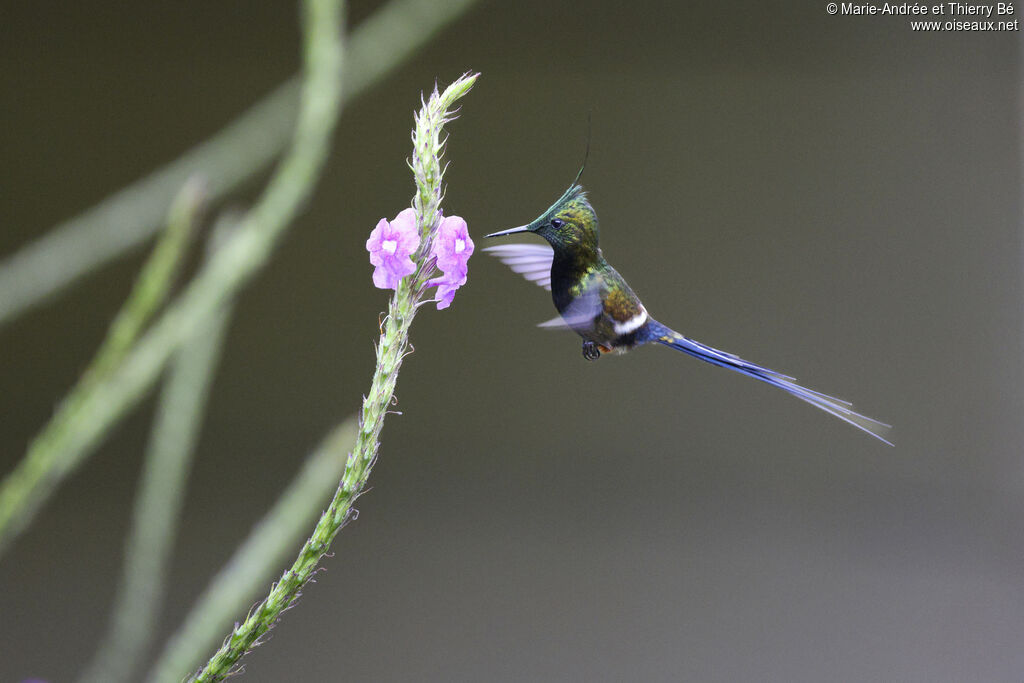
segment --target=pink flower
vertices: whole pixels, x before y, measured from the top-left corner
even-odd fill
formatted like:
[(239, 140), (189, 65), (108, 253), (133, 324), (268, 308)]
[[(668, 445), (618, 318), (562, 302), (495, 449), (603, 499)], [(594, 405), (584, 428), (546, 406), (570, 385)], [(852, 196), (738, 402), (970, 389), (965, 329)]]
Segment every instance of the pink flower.
[(454, 272), (466, 273), (468, 268), (468, 261), (474, 250), (474, 244), (468, 233), (468, 229), (465, 220), (457, 216), (450, 216), (443, 219), (438, 228), (432, 248), (432, 253), (436, 258), (437, 267), (447, 274)]
[(402, 277), (414, 273), (417, 268), (409, 256), (419, 247), (420, 242), (414, 210), (409, 208), (402, 211), (390, 222), (382, 218), (375, 227), (366, 243), (366, 248), (370, 254), (370, 263), (374, 265), (373, 280), (375, 286), (382, 289), (396, 289)]
[(426, 284), (427, 287), (437, 285), (436, 296), (438, 310), (442, 310), (448, 307), (453, 301), (456, 290), (464, 284), (467, 280), (467, 276), (465, 272), (460, 274), (453, 271), (451, 274), (447, 273), (441, 277), (429, 280)]
[(467, 282), (468, 261), (474, 250), (474, 244), (468, 233), (466, 221), (457, 215), (443, 218), (437, 230), (431, 252), (435, 258), (437, 267), (443, 272), (443, 276), (426, 282), (427, 286), (438, 285), (436, 296), (438, 310), (446, 308), (452, 303), (456, 290)]

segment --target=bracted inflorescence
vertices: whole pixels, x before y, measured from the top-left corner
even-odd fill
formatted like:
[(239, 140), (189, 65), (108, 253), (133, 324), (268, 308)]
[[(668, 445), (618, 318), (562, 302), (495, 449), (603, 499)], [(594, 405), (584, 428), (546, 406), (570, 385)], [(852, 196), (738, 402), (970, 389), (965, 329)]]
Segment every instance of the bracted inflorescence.
[(441, 208), (444, 168), (441, 162), (447, 137), (440, 138), (444, 125), (457, 117), (454, 103), (468, 92), (478, 75), (466, 73), (440, 94), (436, 88), (415, 115), (415, 126), (412, 134), (413, 154), (409, 165), (413, 172), (417, 190), (411, 208), (403, 210), (390, 222), (382, 218), (365, 244), (375, 269), (372, 279), (378, 288), (396, 290), (391, 305), (411, 303), (413, 312), (421, 302), (426, 289), (437, 286), (435, 301), (439, 310), (449, 307), (457, 289), (467, 281), (468, 261), (474, 250), (465, 220), (457, 216), (444, 217)]
[[(456, 289), (466, 280), (466, 262), (474, 249), (462, 219), (452, 216), (442, 222), (440, 203), (443, 196), (441, 158), (445, 145), (439, 138), (444, 124), (454, 119), (453, 105), (472, 88), (478, 74), (465, 74), (441, 93), (435, 89), (416, 117), (412, 168), (417, 189), (411, 208), (401, 211), (393, 221), (380, 220), (366, 244), (374, 269), (375, 286), (394, 290), (376, 348), (376, 366), (369, 391), (364, 397), (355, 444), (334, 497), (295, 560), (263, 601), (255, 605), (244, 622), (236, 627), (206, 666), (189, 680), (206, 683), (223, 679), (296, 600), (300, 590), (316, 571), (320, 558), (328, 551), (335, 536), (354, 515), (353, 504), (362, 491), (377, 456), (379, 434), (392, 403), (400, 365), (409, 351), (409, 329), (426, 289), (436, 284), (439, 290), (438, 308), (448, 307)], [(439, 269), (443, 274), (436, 283), (430, 280)]]

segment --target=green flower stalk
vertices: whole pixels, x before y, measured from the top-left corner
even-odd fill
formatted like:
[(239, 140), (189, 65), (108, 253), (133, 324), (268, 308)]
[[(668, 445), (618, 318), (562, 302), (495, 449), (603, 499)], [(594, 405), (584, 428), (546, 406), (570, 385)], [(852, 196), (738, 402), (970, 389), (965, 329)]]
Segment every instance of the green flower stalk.
[[(299, 107), (302, 78), (300, 73), (282, 84), (209, 139), (190, 149), (177, 159), (110, 196), (84, 212), (55, 226), (49, 233), (0, 261), (0, 325), (56, 295), (73, 283), (128, 250), (138, 247), (162, 227), (165, 209), (186, 179), (199, 172), (210, 180), (206, 189), (212, 202), (237, 189), (271, 164), (289, 145)], [(344, 104), (357, 98), (396, 69), (474, 4), (477, 0), (391, 0), (358, 26), (348, 40), (343, 81), (345, 85)]]
[(63, 400), (52, 418), (30, 444), (26, 456), (0, 483), (0, 555), (28, 522), (69, 468), (65, 455), (70, 445), (79, 441), (84, 428), (81, 416), (129, 353), (140, 334), (165, 301), (185, 257), (190, 239), (196, 229), (206, 196), (203, 183), (194, 177), (184, 185), (170, 210), (166, 228), (143, 267), (130, 294), (113, 321), (103, 342), (76, 385)]
[(274, 249), (312, 193), (327, 157), (340, 108), (343, 49), (341, 0), (305, 0), (304, 7), (304, 78), (300, 106), (292, 143), (254, 207), (238, 221), (238, 226), (155, 322), (125, 350), (104, 377), (89, 384), (89, 391), (72, 390), (82, 398), (69, 398), (47, 428), (30, 446), (30, 452), (0, 484), (0, 553), (69, 474), (85, 460), (126, 412), (140, 401), (180, 345), (208, 318), (250, 281), (269, 260)]
[(169, 561), (184, 495), (185, 480), (190, 470), (203, 412), (229, 318), (229, 310), (223, 309), (215, 312), (179, 350), (160, 398), (157, 418), (147, 450), (140, 489), (136, 499), (132, 530), (126, 548), (122, 579), (115, 600), (111, 626), (90, 666), (80, 678), (78, 683), (119, 683), (129, 680), (151, 641), (166, 588)]
[[(413, 204), (419, 246), (414, 253), (415, 273), (397, 278), (376, 349), (377, 362), (370, 389), (364, 398), (355, 444), (334, 497), (290, 568), (284, 572), (265, 599), (253, 608), (243, 623), (237, 625), (205, 667), (188, 680), (203, 683), (222, 680), (233, 672), (238, 662), (276, 622), (283, 611), (292, 605), (340, 530), (353, 516), (353, 504), (365, 485), (378, 454), (380, 432), (393, 400), (400, 366), (409, 349), (409, 331), (419, 305), (431, 300), (424, 300), (425, 292), (432, 285), (430, 279), (447, 253), (436, 248), (444, 239), (436, 239), (442, 216), (440, 206), (443, 195), (443, 167), (441, 161), (445, 142), (441, 135), (445, 124), (454, 119), (454, 106), (473, 86), (479, 74), (466, 73), (441, 93), (435, 90), (416, 117), (416, 126), (413, 134), (414, 152), (411, 164), (417, 189)], [(400, 252), (399, 239), (378, 235), (382, 262)], [(461, 279), (466, 276), (462, 259)]]
[(213, 578), (191, 608), (183, 623), (169, 640), (144, 680), (148, 683), (180, 683), (184, 673), (195, 667), (202, 657), (217, 645), (222, 634), (238, 613), (250, 605), (265, 583), (292, 554), (295, 546), (303, 540), (309, 525), (322, 512), (324, 503), (335, 493), (333, 484), (341, 477), (356, 435), (357, 421), (354, 413), (330, 432), (315, 451), (309, 455), (299, 471), (273, 506), (253, 528), (250, 534)]
[[(79, 683), (121, 683), (130, 680), (152, 640), (166, 589), (169, 564), (184, 499), (187, 478), (191, 467), (209, 393), (234, 304), (233, 299), (209, 314), (176, 353), (160, 395), (136, 497), (131, 530), (125, 548), (122, 576), (115, 598), (111, 625), (91, 663), (79, 679)], [(237, 225), (222, 217), (207, 243), (209, 255)]]

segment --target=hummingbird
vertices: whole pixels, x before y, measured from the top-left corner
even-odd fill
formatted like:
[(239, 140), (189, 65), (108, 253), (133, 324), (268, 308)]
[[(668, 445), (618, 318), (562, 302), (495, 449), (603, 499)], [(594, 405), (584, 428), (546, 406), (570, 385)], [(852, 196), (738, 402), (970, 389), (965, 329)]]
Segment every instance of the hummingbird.
[(607, 262), (599, 246), (597, 216), (579, 180), (582, 168), (573, 183), (552, 206), (529, 224), (485, 235), (489, 238), (530, 232), (544, 238), (548, 244), (512, 244), (493, 246), (484, 249), (527, 279), (550, 291), (559, 316), (539, 325), (543, 327), (568, 327), (582, 337), (582, 356), (591, 362), (606, 354), (621, 354), (643, 345), (655, 343), (683, 352), (711, 364), (730, 369), (779, 388), (875, 437), (886, 444), (894, 445), (884, 437), (891, 426), (853, 411), (850, 403), (799, 385), (790, 377), (686, 337), (652, 318), (638, 296), (616, 269)]

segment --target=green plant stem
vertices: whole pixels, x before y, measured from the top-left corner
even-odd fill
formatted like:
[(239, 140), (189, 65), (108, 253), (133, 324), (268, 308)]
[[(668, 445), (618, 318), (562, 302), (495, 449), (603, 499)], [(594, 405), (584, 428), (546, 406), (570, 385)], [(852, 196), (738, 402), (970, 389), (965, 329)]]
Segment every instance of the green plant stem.
[(250, 602), (261, 584), (266, 581), (302, 537), (310, 522), (321, 509), (342, 473), (356, 433), (356, 417), (352, 416), (332, 430), (322, 443), (306, 460), (301, 470), (278, 500), (218, 573), (191, 609), (184, 622), (168, 642), (146, 679), (150, 683), (178, 683), (217, 642), (234, 617)]
[(121, 683), (130, 679), (152, 639), (155, 622), (165, 591), (167, 563), (175, 535), (187, 478), (209, 391), (230, 315), (229, 303), (201, 323), (192, 337), (184, 342), (176, 354), (159, 400), (156, 418), (143, 466), (141, 484), (137, 495), (132, 529), (126, 547), (122, 581), (115, 599), (111, 627), (94, 659), (80, 680), (84, 683)]
[(62, 475), (62, 455), (77, 438), (78, 418), (126, 356), (141, 331), (166, 298), (183, 260), (190, 237), (194, 231), (203, 198), (202, 183), (192, 180), (185, 184), (171, 208), (166, 229), (142, 269), (130, 294), (113, 321), (101, 346), (75, 386), (69, 392), (47, 424), (31, 442), (26, 456), (0, 484), (0, 553), (7, 541), (21, 529), (42, 501), (41, 491)]
[[(392, 298), (377, 347), (377, 362), (370, 389), (363, 402), (358, 434), (334, 498), (289, 569), (285, 571), (264, 600), (251, 609), (245, 621), (238, 624), (203, 669), (188, 680), (198, 683), (209, 683), (222, 680), (233, 672), (239, 661), (275, 624), (284, 610), (292, 605), (340, 530), (352, 515), (354, 502), (362, 492), (377, 457), (380, 432), (392, 401), (400, 367), (409, 347), (409, 330), (416, 313), (425, 283), (434, 268), (430, 265), (401, 280)], [(443, 169), (440, 159), (444, 146), (440, 136), (444, 124), (451, 119), (454, 103), (468, 92), (478, 76), (466, 74), (440, 94), (435, 91), (417, 119), (412, 165), (417, 185), (417, 193), (414, 201), (421, 233), (429, 235), (436, 227), (442, 190)], [(422, 246), (418, 258), (421, 264), (430, 263)]]
[(228, 301), (267, 261), (276, 243), (312, 191), (328, 153), (339, 110), (342, 72), (340, 12), (332, 0), (330, 16), (312, 22), (307, 18), (304, 56), (306, 67), (300, 110), (291, 146), (253, 209), (244, 217), (235, 233), (217, 250), (185, 290), (142, 337), (108, 378), (98, 383), (65, 415), (58, 444), (43, 443), (44, 458), (30, 453), (0, 485), (0, 553), (26, 524), (63, 478), (81, 463), (107, 432), (154, 382), (176, 348), (194, 333), (199, 324)]
[[(302, 78), (298, 75), (282, 84), (219, 132), (160, 169), (113, 194), (81, 214), (55, 226), (50, 232), (0, 262), (0, 325), (44, 301), (115, 257), (144, 243), (161, 227), (166, 206), (187, 178), (198, 172), (209, 179), (208, 194), (214, 199), (224, 196), (260, 172), (276, 158), (289, 142), (297, 113)], [(391, 72), (476, 1), (472, 0), (393, 0), (361, 23), (349, 42), (345, 68), (346, 101), (351, 101)]]
[(172, 203), (163, 239), (158, 242), (138, 278), (124, 306), (118, 313), (85, 376), (105, 377), (121, 361), (154, 313), (166, 300), (173, 282), (181, 267), (189, 240), (195, 232), (199, 221), (199, 214), (206, 201), (205, 181), (196, 176), (188, 180)]

